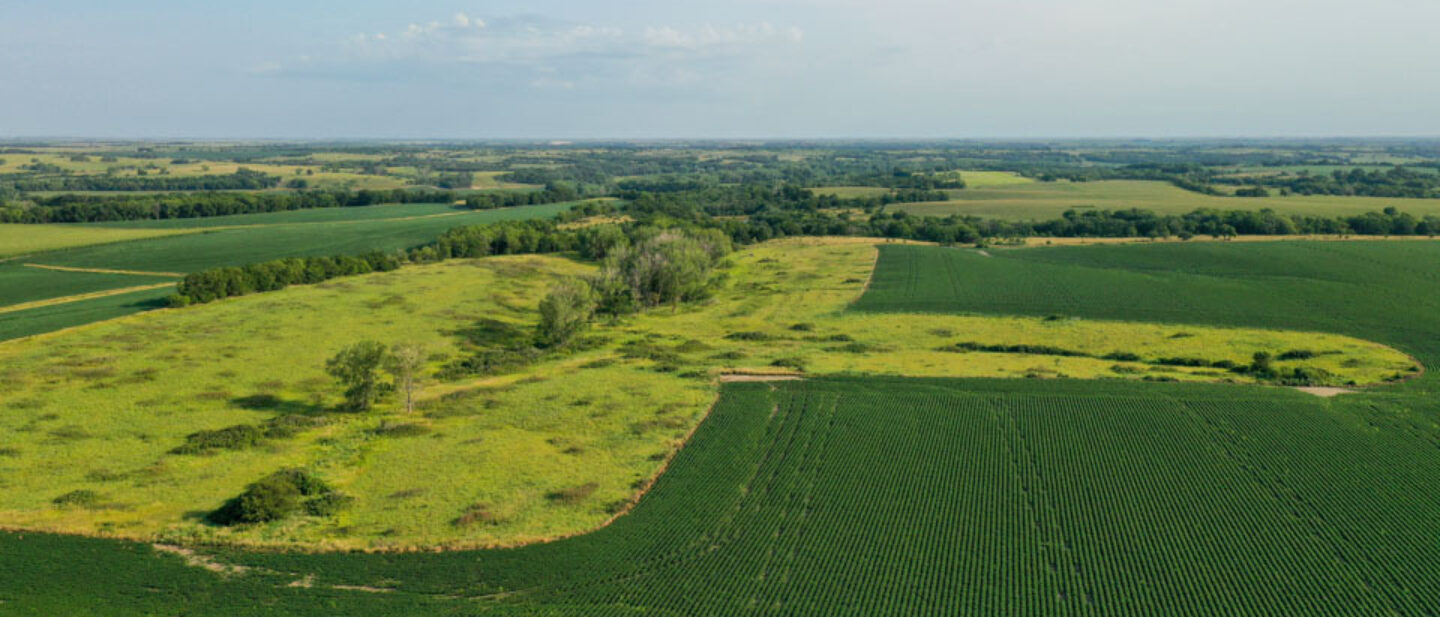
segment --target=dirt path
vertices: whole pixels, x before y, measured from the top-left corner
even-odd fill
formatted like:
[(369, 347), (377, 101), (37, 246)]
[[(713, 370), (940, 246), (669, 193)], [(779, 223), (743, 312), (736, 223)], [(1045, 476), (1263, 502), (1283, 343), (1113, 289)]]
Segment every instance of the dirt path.
[(0, 314), (15, 312), (31, 309), (123, 294), (171, 287), (176, 284), (174, 282), (163, 283), (130, 287), (55, 298), (1, 307)]
[(127, 275), (178, 278), (184, 277), (185, 273), (169, 272), (160, 272), (125, 270), (115, 269), (70, 267), (32, 263), (24, 263), (23, 266), (33, 268), (65, 272), (74, 272)]
[(803, 380), (803, 376), (795, 374), (766, 374), (744, 373), (721, 374), (717, 379), (722, 383), (751, 382), (796, 381)]
[(1324, 398), (1331, 398), (1342, 394), (1355, 393), (1357, 390), (1335, 387), (1295, 387), (1296, 390)]

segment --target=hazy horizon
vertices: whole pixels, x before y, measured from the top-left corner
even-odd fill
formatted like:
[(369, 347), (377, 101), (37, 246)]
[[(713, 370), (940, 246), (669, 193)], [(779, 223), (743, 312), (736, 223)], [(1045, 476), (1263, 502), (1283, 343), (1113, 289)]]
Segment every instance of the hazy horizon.
[(739, 0), (722, 5), (638, 0), (600, 5), (572, 0), (387, 3), (281, 3), (270, 0), (217, 7), (166, 0), (113, 5), (87, 1), (13, 3), (0, 11), (0, 137), (19, 139), (670, 141), (1241, 139), (1423, 138), (1440, 135), (1440, 115), (1431, 111), (1440, 83), (1425, 77), (1440, 45), (1428, 28), (1440, 15), (1440, 2), (1381, 0), (1362, 5), (1334, 0), (1179, 0), (1162, 4), (1128, 0), (899, 0), (880, 6), (856, 0)]

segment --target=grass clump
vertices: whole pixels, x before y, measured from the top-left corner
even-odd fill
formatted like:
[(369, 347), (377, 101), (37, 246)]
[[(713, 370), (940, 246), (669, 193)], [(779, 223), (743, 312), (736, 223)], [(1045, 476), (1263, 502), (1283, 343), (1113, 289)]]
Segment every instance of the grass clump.
[(99, 507), (99, 495), (94, 491), (86, 489), (82, 489), (69, 492), (54, 498), (51, 503), (60, 508), (76, 508), (93, 509)]
[(569, 506), (578, 504), (582, 502), (592, 495), (599, 488), (597, 483), (592, 482), (581, 485), (551, 492), (546, 495), (547, 499), (556, 504)]

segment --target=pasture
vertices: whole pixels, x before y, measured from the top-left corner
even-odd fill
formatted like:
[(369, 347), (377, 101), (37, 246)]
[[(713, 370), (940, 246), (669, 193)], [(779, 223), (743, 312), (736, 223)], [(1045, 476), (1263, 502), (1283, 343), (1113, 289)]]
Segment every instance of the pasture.
[(889, 208), (926, 216), (970, 215), (1015, 220), (1040, 220), (1058, 218), (1068, 209), (1085, 208), (1116, 210), (1134, 208), (1149, 210), (1163, 214), (1183, 214), (1202, 208), (1229, 210), (1257, 210), (1269, 208), (1282, 213), (1324, 216), (1354, 215), (1393, 207), (1416, 216), (1440, 214), (1440, 200), (1338, 196), (1275, 196), (1264, 198), (1218, 197), (1184, 190), (1167, 183), (1154, 181), (1098, 181), (1094, 182), (1051, 182), (949, 191), (951, 200), (943, 202), (892, 204)]

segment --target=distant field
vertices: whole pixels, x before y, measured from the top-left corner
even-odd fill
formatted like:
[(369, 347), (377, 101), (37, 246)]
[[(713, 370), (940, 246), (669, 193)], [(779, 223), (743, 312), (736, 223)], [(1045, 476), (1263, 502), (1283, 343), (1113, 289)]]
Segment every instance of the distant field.
[(181, 232), (158, 230), (120, 229), (101, 229), (71, 225), (38, 225), (0, 224), (0, 258), (24, 255), (59, 249), (170, 235)]
[(388, 204), (358, 207), (321, 208), (265, 213), (210, 217), (112, 222), (84, 224), (83, 227), (131, 229), (192, 229), (199, 228), (302, 223), (321, 223), (383, 220), (447, 214), (461, 214), (474, 212), (464, 207), (451, 204)]
[(1285, 213), (1332, 216), (1359, 214), (1392, 206), (1417, 216), (1440, 213), (1440, 200), (1375, 198), (1369, 197), (1301, 196), (1258, 198), (1215, 197), (1183, 190), (1167, 183), (1142, 181), (1103, 181), (1083, 183), (1058, 182), (950, 191), (952, 199), (946, 202), (897, 204), (888, 207), (920, 215), (943, 216), (958, 214), (1018, 220), (1056, 219), (1067, 209), (1089, 207), (1111, 210), (1137, 208), (1168, 214), (1184, 214), (1200, 208), (1257, 210), (1269, 208)]
[[(205, 223), (204, 219), (177, 219), (174, 230), (115, 229), (87, 226), (73, 226), (84, 233), (113, 234), (147, 233), (182, 234), (128, 242), (58, 250), (28, 257), (22, 261), (65, 267), (184, 273), (222, 266), (235, 266), (284, 257), (359, 254), (374, 250), (390, 251), (419, 246), (454, 227), (500, 221), (551, 217), (573, 206), (572, 202), (481, 211), (461, 211), (452, 216), (449, 205), (381, 206), (370, 208), (341, 208), (226, 217), (231, 227), (208, 230), (195, 226), (200, 233), (182, 233), (183, 225)], [(12, 262), (0, 264), (0, 306), (157, 282), (143, 277), (38, 270)], [(7, 332), (27, 335), (45, 331), (43, 324), (77, 325), (73, 318), (82, 314), (117, 316), (120, 307), (145, 308), (146, 304), (125, 303), (115, 298), (106, 302), (86, 301), (86, 306), (102, 306), (106, 308), (90, 313), (77, 312), (81, 307), (32, 309), (10, 314), (0, 321), (0, 336)], [(56, 319), (63, 314), (70, 319)]]
[[(994, 171), (968, 171), (963, 170), (947, 173), (960, 176), (966, 184), (967, 188), (989, 188), (1033, 184), (1034, 180), (1012, 172)], [(938, 174), (943, 176), (948, 174)]]

